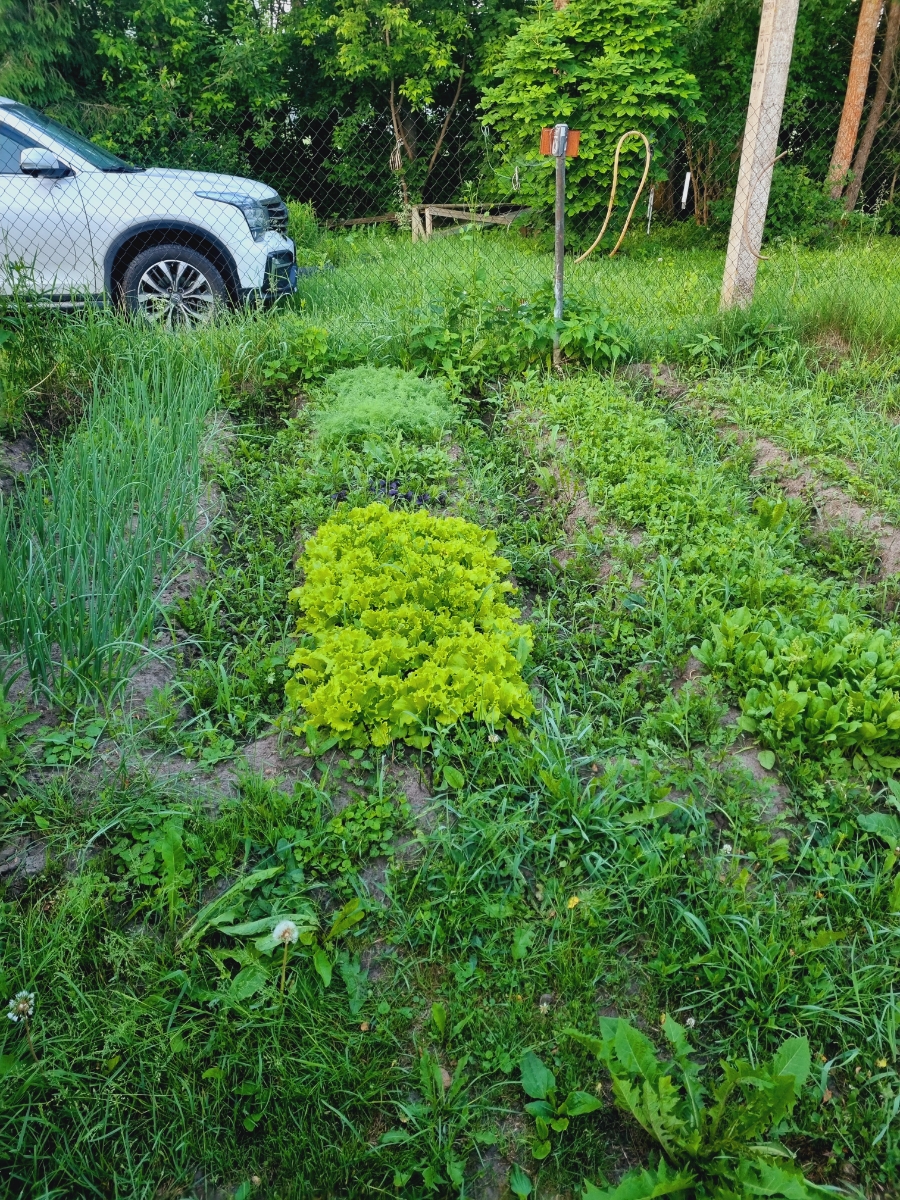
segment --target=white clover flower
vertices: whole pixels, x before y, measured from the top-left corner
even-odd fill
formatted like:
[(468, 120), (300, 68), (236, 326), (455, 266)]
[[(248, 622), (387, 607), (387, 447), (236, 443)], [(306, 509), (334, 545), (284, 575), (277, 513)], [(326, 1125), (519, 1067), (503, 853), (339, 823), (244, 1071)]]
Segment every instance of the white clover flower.
[(685, 1022), (686, 1027), (690, 1029), (694, 1028), (696, 1024), (696, 1021), (694, 1017), (688, 1017)]
[(272, 932), (273, 940), (282, 942), (285, 946), (298, 942), (299, 932), (297, 925), (293, 922), (289, 920), (282, 920), (276, 924)]
[(733, 851), (733, 846), (729, 843), (725, 843), (723, 846), (723, 853), (731, 855)]
[(35, 1004), (35, 994), (20, 990), (13, 998), (8, 1001), (8, 1019), (14, 1022), (21, 1020), (27, 1020), (33, 1016)]

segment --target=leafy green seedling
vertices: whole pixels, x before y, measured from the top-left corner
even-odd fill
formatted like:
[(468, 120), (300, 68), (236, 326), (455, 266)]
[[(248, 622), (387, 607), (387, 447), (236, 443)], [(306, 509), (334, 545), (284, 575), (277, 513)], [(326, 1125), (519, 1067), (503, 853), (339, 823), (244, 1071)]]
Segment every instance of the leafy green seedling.
[(0, 695), (0, 781), (10, 777), (16, 773), (25, 762), (27, 751), (34, 738), (20, 738), (20, 731), (28, 724), (36, 720), (40, 714), (23, 712), (17, 705)]
[(531, 1102), (525, 1105), (525, 1111), (534, 1118), (536, 1136), (531, 1147), (533, 1157), (538, 1160), (546, 1158), (551, 1150), (550, 1131), (562, 1132), (568, 1128), (570, 1117), (587, 1114), (603, 1107), (600, 1099), (585, 1092), (573, 1091), (562, 1102), (557, 1099), (555, 1076), (534, 1053), (528, 1051), (521, 1061), (521, 1084), (527, 1095), (533, 1098)]
[(509, 1174), (508, 1179), (509, 1188), (519, 1200), (524, 1200), (532, 1194), (533, 1188), (532, 1182), (530, 1178), (518, 1164), (514, 1164)]
[[(872, 813), (858, 817), (858, 824), (866, 832), (876, 835), (884, 841), (888, 847), (885, 863), (885, 873), (889, 877), (900, 857), (900, 818), (890, 814)], [(889, 897), (889, 907), (892, 912), (900, 911), (900, 873), (895, 878)]]
[(439, 1036), (443, 1038), (445, 1033), (447, 1021), (447, 1011), (444, 1005), (439, 1002), (434, 1002), (431, 1007), (431, 1011), (432, 1021)]

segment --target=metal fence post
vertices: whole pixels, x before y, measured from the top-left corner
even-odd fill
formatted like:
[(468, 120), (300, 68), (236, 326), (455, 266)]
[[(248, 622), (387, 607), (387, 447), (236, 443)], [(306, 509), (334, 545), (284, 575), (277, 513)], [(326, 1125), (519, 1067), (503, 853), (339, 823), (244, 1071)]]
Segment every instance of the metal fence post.
[(555, 237), (554, 316), (555, 324), (553, 350), (553, 365), (558, 368), (561, 363), (558, 322), (562, 322), (564, 309), (564, 264), (565, 242), (565, 180), (566, 162), (569, 128), (566, 124), (558, 124), (554, 126), (551, 152), (555, 158)]

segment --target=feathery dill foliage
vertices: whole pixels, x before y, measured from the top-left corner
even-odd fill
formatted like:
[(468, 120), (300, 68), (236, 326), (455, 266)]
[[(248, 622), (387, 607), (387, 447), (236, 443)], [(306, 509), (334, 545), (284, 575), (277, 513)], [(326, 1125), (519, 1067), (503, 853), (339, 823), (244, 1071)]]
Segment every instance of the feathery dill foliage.
[(159, 598), (176, 570), (194, 531), (200, 483), (200, 457), (205, 421), (215, 399), (216, 375), (207, 366), (156, 359), (135, 362), (98, 380), (88, 414), (75, 432), (28, 475), (17, 497), (0, 500), (0, 537), (7, 550), (0, 560), (0, 647), (22, 659), (35, 689), (91, 697), (107, 695), (129, 674), (159, 614)]
[(423, 748), (430, 744), (432, 725), (448, 728), (468, 713), (489, 724), (530, 715), (534, 707), (520, 671), (531, 646), (530, 628), (516, 624), (519, 612), (506, 604), (508, 562), (496, 555), (496, 535), (460, 518), (436, 518), (425, 512), (392, 511), (383, 504), (374, 504), (331, 518), (308, 543), (303, 559), (306, 581), (289, 596), (301, 609), (297, 633), (304, 639), (288, 665), (301, 668), (286, 688), (291, 705), (304, 708), (309, 722), (296, 728), (298, 734), (317, 729), (356, 746), (386, 746), (396, 737)]
[(444, 429), (453, 422), (454, 414), (444, 382), (422, 379), (413, 373), (387, 367), (360, 366), (352, 369), (335, 371), (328, 379), (322, 391), (323, 406), (315, 414), (314, 425), (323, 443), (345, 442), (357, 444), (366, 438), (393, 431), (435, 442)]

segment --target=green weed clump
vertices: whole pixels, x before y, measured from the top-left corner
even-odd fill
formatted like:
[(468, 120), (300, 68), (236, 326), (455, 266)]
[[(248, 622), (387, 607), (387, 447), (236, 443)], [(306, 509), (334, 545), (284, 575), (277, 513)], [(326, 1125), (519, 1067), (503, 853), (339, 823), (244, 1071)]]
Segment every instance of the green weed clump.
[(314, 424), (320, 438), (325, 444), (341, 442), (359, 444), (364, 438), (389, 432), (397, 432), (435, 442), (445, 427), (451, 423), (453, 415), (445, 385), (441, 382), (422, 379), (410, 372), (384, 367), (361, 366), (334, 372), (328, 379), (323, 390), (324, 405), (315, 415)]
[(291, 707), (304, 710), (307, 720), (294, 728), (297, 734), (315, 738), (318, 729), (344, 744), (385, 746), (396, 737), (421, 748), (429, 745), (435, 725), (447, 728), (469, 714), (489, 724), (530, 715), (534, 706), (520, 671), (532, 646), (530, 629), (515, 622), (519, 612), (506, 604), (508, 562), (496, 555), (496, 535), (458, 518), (436, 518), (425, 512), (392, 511), (378, 503), (331, 518), (308, 543), (302, 561), (306, 582), (289, 594), (301, 611), (296, 633), (303, 639), (288, 665), (300, 669), (285, 688)]
[(610, 1073), (616, 1104), (636, 1120), (661, 1147), (663, 1156), (656, 1167), (632, 1169), (615, 1188), (603, 1189), (587, 1184), (583, 1200), (636, 1200), (675, 1193), (687, 1200), (725, 1200), (739, 1196), (764, 1196), (786, 1200), (808, 1200), (821, 1193), (793, 1163), (790, 1151), (768, 1134), (791, 1114), (811, 1069), (810, 1047), (806, 1037), (790, 1037), (783, 1042), (770, 1063), (753, 1066), (748, 1061), (723, 1062), (723, 1078), (712, 1088), (703, 1085), (700, 1066), (689, 1058), (691, 1051), (683, 1026), (665, 1014), (661, 1028), (672, 1048), (672, 1059), (661, 1061), (651, 1041), (623, 1018), (600, 1018), (601, 1038), (569, 1031), (569, 1035), (595, 1053)]

